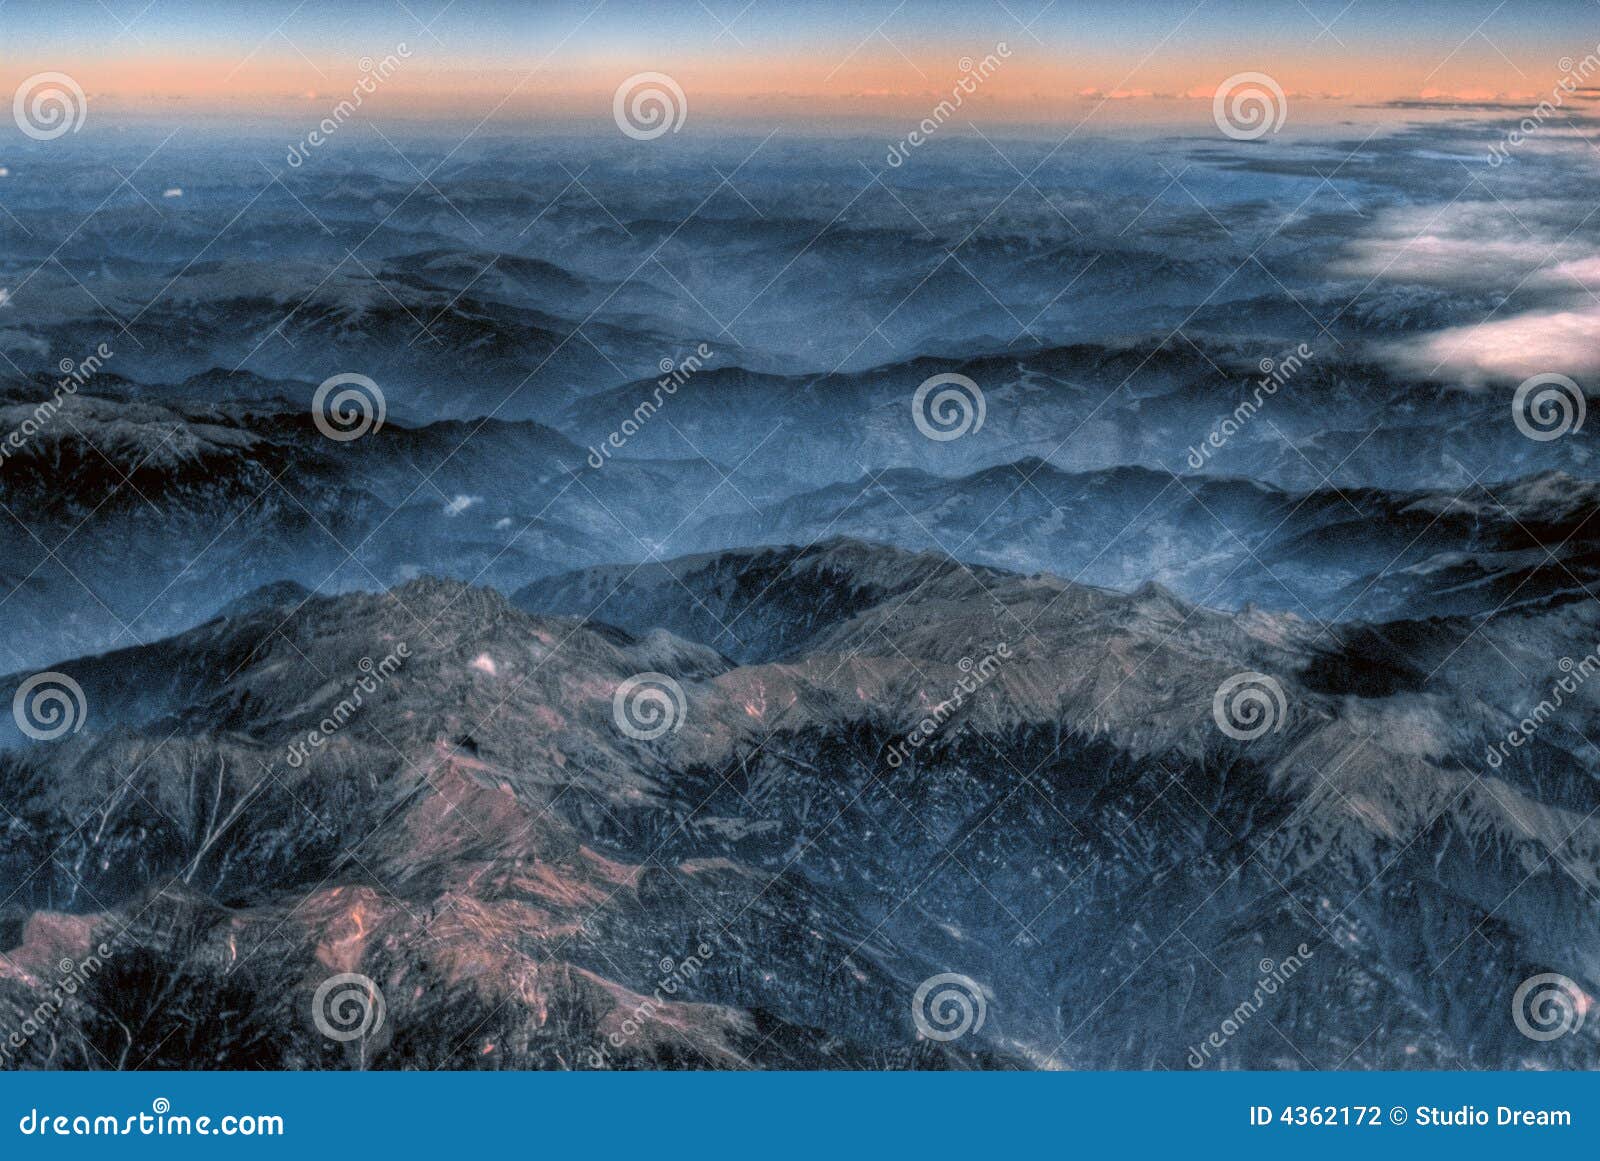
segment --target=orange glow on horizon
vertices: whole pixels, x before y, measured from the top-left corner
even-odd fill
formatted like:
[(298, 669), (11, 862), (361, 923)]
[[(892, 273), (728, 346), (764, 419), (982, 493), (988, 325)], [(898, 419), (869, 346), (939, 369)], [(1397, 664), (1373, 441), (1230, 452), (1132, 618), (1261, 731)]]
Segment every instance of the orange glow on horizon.
[[(441, 66), (418, 46), (360, 103), (369, 115), (428, 116), (607, 116), (616, 85), (637, 71), (665, 71), (681, 84), (695, 113), (715, 117), (924, 117), (932, 106), (951, 96), (963, 76), (956, 52), (908, 58), (888, 49), (859, 52), (842, 63), (834, 55), (796, 53), (777, 59), (700, 52), (666, 60), (593, 58), (529, 68)], [(75, 77), (90, 97), (110, 110), (152, 114), (183, 108), (272, 115), (316, 114), (350, 96), (365, 75), (352, 60), (314, 62), (290, 53), (261, 53), (247, 60), (148, 54), (0, 67), (0, 86), (9, 91), (32, 72), (57, 69)], [(1064, 117), (1076, 120), (1096, 107), (1107, 118), (1180, 121), (1207, 115), (1217, 83), (1248, 66), (1235, 59), (1186, 56), (1137, 68), (1107, 53), (1077, 52), (1069, 58), (1048, 56), (1035, 45), (1011, 45), (1010, 52), (962, 101), (958, 122), (1009, 123)], [(1271, 73), (1298, 106), (1358, 107), (1397, 99), (1534, 103), (1546, 95), (1504, 60), (1462, 59), (1433, 75), (1375, 52), (1359, 58), (1347, 53), (1340, 60), (1298, 60)]]

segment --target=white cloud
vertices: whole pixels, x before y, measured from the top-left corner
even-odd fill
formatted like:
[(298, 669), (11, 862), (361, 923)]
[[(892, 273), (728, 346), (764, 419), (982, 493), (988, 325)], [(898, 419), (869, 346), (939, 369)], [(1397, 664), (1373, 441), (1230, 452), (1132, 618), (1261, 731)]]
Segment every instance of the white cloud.
[(1490, 380), (1520, 380), (1535, 374), (1555, 372), (1577, 377), (1587, 388), (1600, 373), (1600, 305), (1590, 309), (1527, 313), (1471, 326), (1450, 328), (1390, 349), (1392, 359), (1409, 371), (1429, 377), (1448, 372), (1469, 385), (1479, 385)]
[(1492, 381), (1517, 381), (1539, 373), (1562, 373), (1592, 383), (1600, 373), (1600, 247), (1580, 219), (1589, 208), (1553, 198), (1514, 199), (1501, 195), (1461, 201), (1443, 209), (1415, 205), (1386, 211), (1333, 265), (1334, 274), (1366, 281), (1435, 286), (1481, 295), (1508, 296), (1500, 308), (1479, 322), (1447, 328), (1386, 345), (1380, 350), (1390, 363), (1407, 373), (1479, 386)]

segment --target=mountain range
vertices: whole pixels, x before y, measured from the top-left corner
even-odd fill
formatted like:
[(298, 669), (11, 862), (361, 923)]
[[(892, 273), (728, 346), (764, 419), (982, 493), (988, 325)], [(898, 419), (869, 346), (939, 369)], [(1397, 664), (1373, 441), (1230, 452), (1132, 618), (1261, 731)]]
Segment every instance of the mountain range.
[(1535, 1069), (1587, 1067), (1597, 1047), (1600, 717), (1600, 463), (1593, 450), (1582, 275), (1600, 252), (1588, 148), (1562, 138), (1508, 166), (1459, 172), (1505, 125), (1451, 116), (1361, 137), (1347, 126), (1248, 145), (1188, 135), (1059, 151), (1028, 135), (987, 143), (952, 132), (890, 174), (875, 137), (699, 138), (636, 151), (587, 135), (371, 140), (358, 127), (290, 172), (271, 124), (166, 140), (146, 127), (5, 158), (0, 191), (0, 697), (0, 1063), (21, 1068)]

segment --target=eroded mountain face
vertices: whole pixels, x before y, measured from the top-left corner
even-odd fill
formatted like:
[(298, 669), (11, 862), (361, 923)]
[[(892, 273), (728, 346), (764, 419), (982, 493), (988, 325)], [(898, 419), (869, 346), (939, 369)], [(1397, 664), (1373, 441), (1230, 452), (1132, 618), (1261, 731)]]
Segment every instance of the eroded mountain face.
[[(1127, 595), (847, 541), (679, 560), (627, 579), (608, 569), (550, 586), (551, 604), (619, 588), (643, 623), (622, 626), (518, 609), (490, 589), (420, 580), (385, 593), (274, 600), (159, 643), (64, 665), (90, 707), (87, 727), (61, 742), (18, 745), (0, 760), (8, 810), (5, 1002), (20, 1019), (62, 958), (80, 961), (101, 941), (113, 951), (25, 1062), (71, 1066), (678, 1067), (1183, 1067), (1225, 1018), (1242, 1025), (1206, 1063), (1247, 1067), (1519, 1067), (1535, 1050), (1503, 1018), (1516, 983), (1550, 962), (1594, 971), (1591, 926), (1597, 800), (1583, 736), (1600, 724), (1596, 696), (1583, 688), (1552, 727), (1489, 768), (1484, 755), (1527, 690), (1502, 661), (1529, 667), (1551, 637), (1600, 635), (1591, 604), (1497, 618), (1325, 631), (1287, 614), (1209, 612), (1152, 586)], [(339, 972), (361, 972), (382, 993), (383, 1029), (349, 1042), (321, 1036), (308, 1017), (315, 988)], [(911, 1003), (921, 981), (955, 971), (982, 986), (984, 1026), (950, 1044), (919, 1035)], [(1213, 714), (1213, 692), (1241, 672), (1273, 678), (1283, 698), (1260, 737), (1232, 737)], [(616, 705), (639, 673), (679, 691), (664, 730)], [(1593, 1050), (1586, 1033), (1538, 1059), (1573, 1065)], [(1283, 978), (1247, 1021), (1233, 1015), (1266, 976)], [(699, 644), (706, 618), (723, 624), (728, 647)], [(1400, 650), (1415, 672), (1397, 679), (1385, 649)]]

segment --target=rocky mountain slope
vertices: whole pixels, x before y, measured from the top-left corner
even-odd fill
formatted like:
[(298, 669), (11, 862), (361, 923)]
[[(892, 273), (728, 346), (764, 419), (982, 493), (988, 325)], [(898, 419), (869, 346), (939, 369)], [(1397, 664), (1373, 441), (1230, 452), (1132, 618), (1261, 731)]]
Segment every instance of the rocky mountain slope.
[[(1271, 969), (1296, 968), (1205, 1066), (1567, 1067), (1593, 1053), (1592, 1031), (1542, 1044), (1519, 1035), (1508, 1014), (1515, 987), (1537, 971), (1560, 971), (1594, 994), (1595, 810), (1593, 734), (1600, 702), (1581, 682), (1548, 725), (1489, 765), (1484, 754), (1563, 674), (1560, 648), (1600, 638), (1591, 604), (1522, 611), (1482, 625), (1452, 619), (1352, 627), (1336, 638), (1290, 615), (1209, 612), (1151, 585), (1127, 595), (844, 541), (808, 550), (756, 549), (673, 563), (631, 578), (606, 570), (550, 586), (568, 615), (593, 594), (595, 617), (522, 612), (491, 591), (438, 581), (248, 610), (156, 644), (60, 667), (84, 691), (85, 729), (53, 743), (16, 737), (0, 764), (7, 811), (8, 1003), (25, 1006), (52, 959), (113, 934), (128, 947), (32, 1050), (85, 1061), (172, 1062), (177, 1047), (209, 1063), (497, 1066), (919, 1066), (1182, 1067)], [(382, 991), (384, 1032), (332, 1045), (305, 1026), (309, 994), (336, 971), (361, 971)], [(910, 1006), (919, 982), (956, 972), (980, 986), (988, 1020), (951, 1043), (921, 1036)], [(704, 963), (652, 1020), (621, 1023), (688, 955)], [(653, 675), (668, 725), (617, 708), (639, 674)], [(1265, 719), (1217, 691), (1248, 674)], [(382, 676), (351, 713), (337, 709), (374, 672)]]

